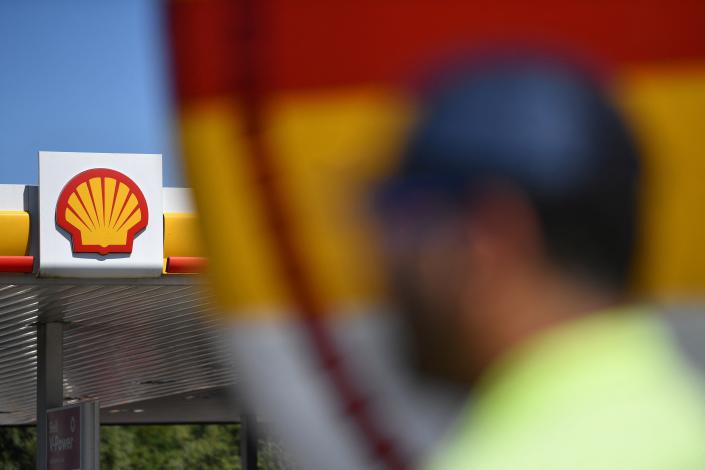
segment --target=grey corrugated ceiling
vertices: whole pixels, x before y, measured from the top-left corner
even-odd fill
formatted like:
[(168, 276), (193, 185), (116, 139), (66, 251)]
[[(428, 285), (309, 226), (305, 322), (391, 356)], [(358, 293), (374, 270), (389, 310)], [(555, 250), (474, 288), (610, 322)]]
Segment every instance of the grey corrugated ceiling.
[(35, 419), (37, 343), (36, 338), (37, 321), (62, 321), (66, 323), (64, 338), (64, 391), (67, 401), (95, 398), (105, 407), (169, 396), (185, 392), (229, 385), (233, 374), (224, 363), (217, 320), (196, 276), (175, 276), (149, 280), (75, 280), (43, 279), (30, 276), (2, 276), (0, 280), (0, 425), (32, 423)]

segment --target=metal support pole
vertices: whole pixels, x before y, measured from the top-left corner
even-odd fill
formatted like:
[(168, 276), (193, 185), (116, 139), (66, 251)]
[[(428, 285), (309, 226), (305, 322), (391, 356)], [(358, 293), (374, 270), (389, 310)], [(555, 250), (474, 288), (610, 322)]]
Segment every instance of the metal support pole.
[(47, 431), (46, 410), (63, 406), (63, 323), (57, 322), (50, 322), (44, 323), (40, 322), (37, 326), (37, 451), (37, 470), (47, 470)]
[(241, 415), (240, 426), (240, 447), (241, 469), (244, 470), (257, 470), (257, 442), (256, 417), (250, 414), (244, 413)]

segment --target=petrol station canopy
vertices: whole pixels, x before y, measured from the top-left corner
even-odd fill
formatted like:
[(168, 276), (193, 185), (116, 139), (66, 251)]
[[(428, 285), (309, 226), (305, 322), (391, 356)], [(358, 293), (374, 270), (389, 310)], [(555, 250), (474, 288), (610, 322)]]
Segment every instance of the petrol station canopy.
[[(131, 188), (125, 189), (123, 227), (128, 219), (142, 217), (144, 228), (135, 234), (133, 251), (128, 253), (82, 253), (76, 250), (76, 239), (60, 226), (56, 208), (57, 195), (41, 194), (57, 176), (57, 189), (66, 189), (68, 178), (54, 174), (40, 175), (40, 186), (0, 185), (0, 302), (0, 425), (21, 425), (35, 422), (37, 405), (38, 323), (58, 322), (63, 326), (63, 396), (65, 404), (92, 399), (100, 401), (102, 423), (187, 422), (225, 422), (238, 420), (237, 407), (228, 399), (227, 386), (233, 381), (233, 374), (226, 364), (210, 299), (200, 275), (204, 263), (197, 239), (195, 214), (190, 202), (190, 191), (184, 188), (161, 188), (161, 158), (120, 156), (115, 158), (131, 162), (144, 161), (157, 167), (158, 179), (131, 168), (121, 168), (121, 173), (138, 182), (136, 191), (144, 192), (149, 211), (137, 204), (128, 215)], [(109, 228), (110, 211), (108, 202), (112, 199), (113, 225), (117, 229), (120, 183), (115, 184), (114, 197), (109, 194), (114, 183), (109, 176), (98, 179), (87, 178), (85, 187), (97, 207), (93, 209), (80, 196), (76, 199), (86, 211), (86, 223), (95, 231)], [(63, 166), (62, 157), (77, 162), (80, 168), (69, 170), (72, 176), (96, 167), (108, 167), (103, 154), (62, 154), (45, 157)], [(157, 264), (157, 273), (145, 274), (146, 263), (142, 261), (133, 272), (133, 257), (148, 238), (149, 230), (154, 230), (156, 245), (147, 253)], [(39, 232), (45, 228), (60, 236), (58, 247)], [(40, 198), (50, 196), (51, 213), (41, 215)], [(41, 257), (57, 260), (52, 270), (46, 270)], [(140, 179), (156, 179), (158, 189), (148, 187)], [(71, 265), (75, 259), (85, 263), (77, 269)], [(113, 262), (123, 262), (116, 274)], [(73, 209), (63, 212), (74, 215)]]

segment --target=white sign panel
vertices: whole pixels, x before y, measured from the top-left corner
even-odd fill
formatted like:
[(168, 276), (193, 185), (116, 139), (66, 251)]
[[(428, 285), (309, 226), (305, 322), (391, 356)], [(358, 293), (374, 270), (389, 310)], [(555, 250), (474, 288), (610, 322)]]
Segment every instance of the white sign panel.
[(132, 154), (39, 152), (40, 275), (56, 277), (158, 277), (162, 274), (163, 250), (162, 160), (159, 154)]

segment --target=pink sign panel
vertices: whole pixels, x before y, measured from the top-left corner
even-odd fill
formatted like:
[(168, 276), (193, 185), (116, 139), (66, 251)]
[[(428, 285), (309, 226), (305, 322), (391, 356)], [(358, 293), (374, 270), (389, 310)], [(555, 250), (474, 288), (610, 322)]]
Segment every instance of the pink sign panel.
[(47, 412), (48, 446), (47, 452), (48, 470), (80, 470), (81, 448), (81, 431), (80, 427), (81, 417), (81, 408), (78, 406), (74, 406)]

